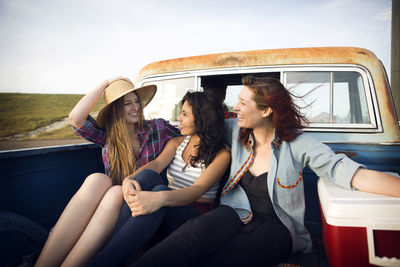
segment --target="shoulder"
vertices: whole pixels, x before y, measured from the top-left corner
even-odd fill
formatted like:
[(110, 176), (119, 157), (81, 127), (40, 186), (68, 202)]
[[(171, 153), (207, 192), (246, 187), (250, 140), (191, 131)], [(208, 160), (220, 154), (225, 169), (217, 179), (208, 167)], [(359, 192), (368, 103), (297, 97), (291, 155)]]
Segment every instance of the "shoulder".
[(226, 157), (230, 158), (231, 154), (229, 149), (225, 148), (220, 149), (217, 153), (217, 155), (225, 158)]
[(307, 133), (303, 132), (297, 136), (294, 140), (288, 142), (286, 142), (292, 146), (301, 146), (313, 144), (323, 144), (318, 139)]
[(317, 159), (318, 157), (331, 155), (333, 152), (329, 147), (318, 139), (311, 135), (307, 133), (302, 133), (293, 140), (287, 143), (290, 148), (289, 149), (294, 156), (299, 160), (308, 158), (309, 159)]
[(173, 129), (177, 131), (179, 130), (174, 126), (167, 120), (160, 118), (156, 118), (158, 119), (146, 120), (144, 122), (144, 128), (147, 129), (158, 130), (160, 131), (168, 129)]
[(169, 125), (169, 123), (163, 119), (153, 119), (151, 120), (145, 120), (143, 124), (143, 130), (148, 132), (151, 131), (165, 131), (166, 129)]
[(216, 154), (215, 159), (223, 159), (230, 160), (231, 155), (230, 150), (226, 148), (223, 148), (219, 150)]
[(175, 146), (177, 148), (183, 141), (186, 137), (187, 136), (177, 136), (179, 137), (174, 137), (169, 140), (168, 143), (169, 144)]
[(149, 127), (153, 128), (160, 127), (165, 127), (166, 123), (167, 122), (163, 119), (154, 119), (150, 120), (144, 120), (144, 127)]

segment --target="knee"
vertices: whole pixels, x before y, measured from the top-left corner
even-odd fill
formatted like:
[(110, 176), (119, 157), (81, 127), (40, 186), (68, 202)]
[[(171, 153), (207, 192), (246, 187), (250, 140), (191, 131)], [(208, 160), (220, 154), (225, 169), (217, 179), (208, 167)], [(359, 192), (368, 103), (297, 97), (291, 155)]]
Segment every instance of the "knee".
[(156, 172), (152, 170), (146, 169), (142, 171), (135, 177), (136, 182), (137, 181), (138, 181), (142, 188), (142, 190), (149, 190), (154, 187), (154, 186), (159, 184), (163, 184), (163, 180), (159, 173)]
[(154, 186), (151, 190), (152, 191), (164, 191), (171, 190), (168, 186), (164, 185), (158, 185)]
[(142, 175), (146, 176), (151, 175), (158, 175), (160, 174), (155, 171), (151, 169), (145, 169), (141, 171), (138, 175), (138, 176)]
[(104, 205), (108, 208), (113, 209), (117, 209), (119, 210), (121, 208), (123, 201), (122, 187), (119, 185), (115, 185), (108, 189), (103, 198)]
[(150, 169), (145, 169), (141, 171), (135, 178), (138, 182), (146, 181), (147, 180), (151, 180), (149, 179), (156, 181), (160, 175), (155, 171)]
[(100, 193), (104, 194), (112, 185), (112, 181), (111, 181), (110, 177), (102, 173), (93, 173), (86, 178), (82, 186), (81, 185), (81, 190), (85, 191), (86, 192), (93, 192), (97, 194)]

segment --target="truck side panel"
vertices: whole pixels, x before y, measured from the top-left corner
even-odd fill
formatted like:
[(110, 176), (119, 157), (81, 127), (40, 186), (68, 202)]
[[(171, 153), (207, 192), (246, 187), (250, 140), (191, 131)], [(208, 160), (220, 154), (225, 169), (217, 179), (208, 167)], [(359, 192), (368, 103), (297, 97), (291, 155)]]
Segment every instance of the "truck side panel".
[(26, 254), (26, 250), (31, 251), (40, 248), (43, 241), (43, 235), (52, 228), (71, 197), (74, 195), (88, 175), (95, 172), (104, 172), (101, 156), (101, 148), (95, 145), (80, 145), (37, 149), (0, 153), (0, 167), (2, 171), (0, 175), (0, 243), (1, 250), (0, 265), (10, 262)]

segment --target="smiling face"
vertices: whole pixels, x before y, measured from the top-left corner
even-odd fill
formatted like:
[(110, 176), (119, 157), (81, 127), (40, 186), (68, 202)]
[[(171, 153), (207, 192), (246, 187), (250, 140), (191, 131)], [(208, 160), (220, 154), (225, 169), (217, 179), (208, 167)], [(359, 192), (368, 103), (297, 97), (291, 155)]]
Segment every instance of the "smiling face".
[(180, 124), (180, 133), (183, 135), (193, 135), (196, 133), (195, 120), (192, 110), (192, 107), (187, 103), (189, 102), (185, 101), (182, 107), (182, 111), (178, 118), (178, 120)]
[(237, 113), (238, 126), (242, 128), (246, 128), (253, 129), (261, 125), (265, 122), (265, 118), (269, 116), (271, 112), (270, 108), (263, 109), (259, 109), (256, 103), (253, 99), (254, 93), (252, 89), (246, 86), (244, 86), (241, 91), (239, 95), (238, 101), (235, 106), (234, 109)]
[(137, 93), (131, 92), (126, 94), (123, 98), (124, 116), (125, 119), (128, 124), (133, 124), (139, 122), (141, 114), (140, 103), (139, 99), (136, 94)]

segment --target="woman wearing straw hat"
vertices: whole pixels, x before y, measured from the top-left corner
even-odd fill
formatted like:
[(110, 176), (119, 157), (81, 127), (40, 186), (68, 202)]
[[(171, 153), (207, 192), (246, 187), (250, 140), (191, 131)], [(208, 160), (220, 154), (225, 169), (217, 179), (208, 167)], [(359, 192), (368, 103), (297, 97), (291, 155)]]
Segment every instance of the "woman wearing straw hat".
[[(102, 146), (102, 156), (105, 169), (105, 173), (95, 173), (88, 176), (81, 187), (68, 204), (51, 233), (37, 261), (36, 266), (59, 266), (62, 262), (81, 257), (91, 257), (97, 252), (113, 232), (123, 201), (121, 186), (123, 178), (133, 173), (136, 169), (157, 157), (169, 139), (179, 135), (179, 130), (162, 119), (144, 120), (143, 109), (152, 99), (156, 92), (156, 86), (152, 85), (136, 88), (129, 79), (122, 77), (117, 77), (103, 82), (83, 97), (70, 112), (69, 119), (75, 133), (85, 139)], [(99, 113), (97, 121), (89, 114), (102, 93), (105, 105)]]

